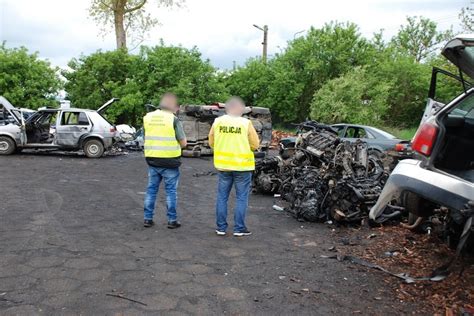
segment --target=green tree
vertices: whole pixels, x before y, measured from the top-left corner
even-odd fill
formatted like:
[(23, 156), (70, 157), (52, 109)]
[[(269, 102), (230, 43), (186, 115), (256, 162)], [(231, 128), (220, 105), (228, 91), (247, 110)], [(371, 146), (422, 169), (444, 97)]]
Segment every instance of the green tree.
[(453, 37), (453, 33), (451, 29), (444, 31), (438, 30), (437, 23), (427, 18), (414, 16), (412, 17), (407, 17), (407, 24), (401, 26), (396, 36), (392, 39), (392, 43), (396, 48), (414, 58), (418, 63), (430, 57), (432, 57), (434, 52), (438, 49), (440, 44)]
[(99, 51), (88, 56), (82, 56), (78, 59), (72, 59), (68, 64), (70, 71), (63, 71), (63, 75), (67, 80), (65, 87), (69, 99), (72, 103), (74, 107), (96, 109), (101, 106), (104, 102), (114, 97), (121, 98), (121, 103), (111, 106), (106, 115), (117, 123), (130, 123), (134, 126), (139, 122), (144, 111), (145, 100), (136, 79), (136, 73), (139, 66), (139, 57), (130, 54), (123, 50), (105, 52)]
[(272, 73), (272, 81), (268, 88), (267, 97), (262, 103), (270, 106), (278, 118), (287, 122), (304, 120), (309, 114), (311, 101), (315, 92), (327, 81), (341, 75), (359, 65), (363, 65), (371, 60), (375, 50), (372, 44), (361, 36), (356, 25), (352, 23), (333, 23), (325, 24), (321, 29), (311, 28), (305, 37), (301, 37), (290, 42), (287, 49), (273, 60), (270, 66)]
[(423, 63), (417, 63), (412, 57), (406, 56), (395, 56), (389, 55), (390, 59), (382, 60), (375, 64), (371, 65), (369, 72), (378, 80), (389, 83), (392, 88), (389, 90), (388, 107), (383, 120), (387, 125), (397, 127), (412, 127), (418, 125), (425, 107), (428, 93), (431, 71), (431, 66)]
[(209, 104), (215, 102), (223, 101), (228, 95), (227, 90), (221, 76), (208, 60), (203, 60), (201, 54), (196, 48), (190, 49), (174, 46), (166, 46), (162, 43), (154, 47), (142, 47), (139, 55), (140, 67), (137, 76), (140, 87), (147, 101), (157, 105), (163, 93), (167, 91), (171, 91), (177, 94), (182, 104)]
[[(95, 20), (98, 25), (102, 26), (102, 33), (106, 34), (110, 30), (110, 26), (114, 26), (117, 49), (123, 49), (127, 48), (127, 36), (132, 38), (136, 43), (141, 43), (150, 29), (158, 24), (158, 20), (146, 11), (147, 0), (93, 0), (89, 9), (90, 16)], [(158, 7), (165, 7), (180, 6), (184, 0), (157, 0)]]
[(247, 61), (243, 67), (239, 67), (228, 75), (226, 79), (227, 86), (231, 95), (237, 95), (244, 99), (247, 105), (268, 107), (269, 106), (263, 102), (267, 99), (268, 86), (272, 84), (272, 71), (271, 64), (266, 64), (259, 58), (252, 58)]
[[(474, 32), (474, 8), (471, 6), (468, 6), (461, 9), (459, 16), (463, 30), (467, 32)], [(471, 1), (471, 5), (474, 3), (474, 1)]]
[(388, 107), (390, 91), (392, 87), (387, 81), (382, 81), (375, 77), (363, 67), (357, 67), (339, 77), (328, 81), (315, 94), (311, 106), (311, 118), (324, 123), (334, 123), (347, 122), (361, 124), (380, 125)]
[(38, 53), (29, 53), (27, 49), (23, 47), (19, 48), (7, 48), (5, 42), (0, 45), (0, 94), (8, 99), (14, 106), (36, 109), (40, 107), (58, 105), (54, 98), (62, 84), (57, 73), (58, 69), (51, 67), (49, 62), (38, 59)]

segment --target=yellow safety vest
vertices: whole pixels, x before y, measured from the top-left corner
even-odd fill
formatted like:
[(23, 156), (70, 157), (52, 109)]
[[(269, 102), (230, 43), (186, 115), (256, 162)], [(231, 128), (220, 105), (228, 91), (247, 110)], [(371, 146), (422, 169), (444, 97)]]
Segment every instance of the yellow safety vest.
[(250, 171), (255, 169), (255, 165), (254, 154), (251, 149), (248, 138), (248, 129), (250, 122), (248, 119), (240, 117), (234, 117), (227, 115), (225, 115), (215, 120), (213, 129), (214, 131), (214, 164), (217, 169), (232, 171)]
[(144, 151), (145, 157), (164, 158), (175, 158), (181, 156), (181, 148), (176, 138), (174, 127), (174, 120), (175, 116), (171, 113), (161, 110), (157, 110), (149, 113), (144, 117), (144, 127), (145, 131), (144, 144)]

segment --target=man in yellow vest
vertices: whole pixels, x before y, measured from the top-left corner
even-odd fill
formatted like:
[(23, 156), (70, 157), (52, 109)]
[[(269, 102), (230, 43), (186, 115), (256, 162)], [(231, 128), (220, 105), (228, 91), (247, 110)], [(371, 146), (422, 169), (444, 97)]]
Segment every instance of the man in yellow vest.
[(164, 181), (166, 197), (168, 224), (168, 228), (172, 229), (180, 227), (181, 225), (177, 218), (176, 206), (177, 204), (177, 190), (179, 178), (179, 167), (181, 164), (181, 148), (185, 147), (187, 143), (182, 124), (175, 115), (179, 108), (177, 97), (171, 93), (165, 93), (160, 102), (160, 109), (146, 114), (143, 121), (144, 131), (144, 152), (148, 166), (148, 185), (144, 205), (144, 227), (150, 227), (154, 225), (153, 218), (157, 193), (162, 180)]
[(234, 185), (236, 193), (236, 203), (234, 211), (234, 224), (233, 235), (239, 237), (251, 235), (251, 233), (245, 225), (245, 219), (251, 187), (252, 174), (255, 167), (254, 155), (253, 151), (259, 148), (259, 139), (257, 133), (250, 120), (241, 117), (245, 110), (245, 105), (242, 99), (238, 97), (231, 97), (226, 104), (226, 115), (216, 119), (209, 133), (209, 141), (210, 145), (214, 150), (214, 166), (219, 170), (216, 209), (216, 233), (220, 236), (225, 236), (228, 225), (227, 222), (227, 204), (230, 192)]

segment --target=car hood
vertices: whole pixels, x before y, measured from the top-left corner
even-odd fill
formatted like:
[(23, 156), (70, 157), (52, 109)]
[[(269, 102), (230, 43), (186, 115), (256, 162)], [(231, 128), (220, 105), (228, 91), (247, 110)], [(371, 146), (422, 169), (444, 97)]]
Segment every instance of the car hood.
[(21, 119), (20, 115), (17, 111), (17, 110), (5, 97), (1, 96), (0, 97), (0, 105), (2, 105), (9, 113), (14, 119), (17, 123), (21, 123)]
[(448, 42), (442, 50), (442, 55), (446, 57), (450, 61), (471, 78), (474, 79), (474, 34), (460, 34), (453, 39)]

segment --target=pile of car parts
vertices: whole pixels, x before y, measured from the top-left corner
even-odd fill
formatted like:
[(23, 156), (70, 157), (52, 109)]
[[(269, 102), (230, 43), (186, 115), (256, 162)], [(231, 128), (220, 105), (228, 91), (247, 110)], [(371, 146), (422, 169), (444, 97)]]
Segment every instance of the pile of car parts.
[(341, 140), (329, 126), (313, 122), (298, 137), (294, 151), (291, 155), (285, 154), (275, 157), (269, 157), (257, 161), (254, 179), (254, 191), (263, 193), (281, 194), (282, 198), (290, 203), (289, 211), (298, 219), (310, 221), (323, 221), (334, 220), (340, 222), (357, 222), (367, 215), (370, 208), (376, 201), (388, 176), (388, 172), (384, 169), (382, 160), (376, 156), (369, 155), (366, 143), (359, 140), (354, 143)]

